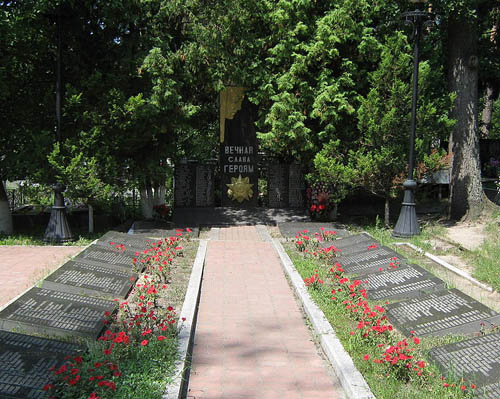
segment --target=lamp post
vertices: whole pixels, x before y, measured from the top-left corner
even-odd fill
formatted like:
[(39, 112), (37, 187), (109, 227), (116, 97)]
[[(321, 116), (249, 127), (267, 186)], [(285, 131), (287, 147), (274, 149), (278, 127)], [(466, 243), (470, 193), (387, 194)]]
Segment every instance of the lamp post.
[[(414, 52), (413, 89), (411, 119), (411, 124), (409, 148), (409, 155), (408, 178), (403, 185), (405, 191), (402, 206), (399, 217), (393, 232), (393, 236), (398, 237), (409, 237), (420, 234), (420, 230), (416, 216), (415, 191), (417, 184), (413, 178), (415, 162), (415, 151), (416, 111), (418, 95), (419, 46), (420, 39), (422, 32), (422, 28), (432, 23), (433, 14), (417, 8), (415, 11), (406, 12), (401, 15), (405, 18), (405, 23), (413, 26)], [(425, 4), (426, 0), (412, 0), (413, 3)]]
[[(59, 183), (53, 184), (54, 194), (54, 206), (52, 207), (50, 219), (44, 234), (43, 240), (46, 242), (61, 243), (74, 240), (67, 220), (65, 209), (64, 198), (62, 193), (66, 187)], [(57, 38), (57, 67), (56, 71), (57, 75), (56, 86), (56, 139), (60, 144), (62, 140), (62, 116), (61, 112), (62, 96), (62, 27), (61, 23), (62, 13), (60, 8), (55, 15), (56, 20)]]

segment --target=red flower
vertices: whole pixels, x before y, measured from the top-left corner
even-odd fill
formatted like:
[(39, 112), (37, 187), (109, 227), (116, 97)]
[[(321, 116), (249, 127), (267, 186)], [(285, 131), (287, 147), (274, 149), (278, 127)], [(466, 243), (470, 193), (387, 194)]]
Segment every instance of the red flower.
[(318, 207), (314, 204), (310, 206), (312, 207), (310, 208), (311, 212), (315, 212), (317, 208)]
[(158, 341), (161, 341), (167, 339), (167, 337), (161, 335), (157, 337)]
[(74, 379), (68, 381), (68, 384), (71, 385), (75, 385), (80, 379), (80, 375), (76, 375)]
[(100, 399), (100, 395), (99, 397), (96, 392), (92, 392), (89, 396), (88, 399)]
[(143, 346), (145, 346), (150, 342), (146, 339), (142, 341), (141, 344)]
[(370, 359), (370, 355), (366, 354), (367, 355), (364, 355), (363, 359), (365, 360), (369, 360)]
[(323, 211), (325, 209), (325, 205), (321, 204), (318, 206), (319, 211)]

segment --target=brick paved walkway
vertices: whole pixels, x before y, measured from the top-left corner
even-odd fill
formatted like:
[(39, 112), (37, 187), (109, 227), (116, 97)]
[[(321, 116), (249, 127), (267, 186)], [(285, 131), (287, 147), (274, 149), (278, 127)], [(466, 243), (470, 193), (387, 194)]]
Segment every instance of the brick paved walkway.
[(210, 241), (208, 246), (193, 352), (193, 357), (187, 397), (191, 399), (249, 398), (262, 399), (270, 398), (305, 399), (344, 398), (342, 390), (338, 382), (328, 369), (325, 362), (318, 353), (301, 312), (282, 270), (278, 256), (271, 244), (260, 240), (255, 227), (242, 226), (220, 229), (220, 241)]
[(81, 251), (82, 247), (72, 246), (0, 246), (0, 307), (36, 283), (58, 267), (73, 255)]

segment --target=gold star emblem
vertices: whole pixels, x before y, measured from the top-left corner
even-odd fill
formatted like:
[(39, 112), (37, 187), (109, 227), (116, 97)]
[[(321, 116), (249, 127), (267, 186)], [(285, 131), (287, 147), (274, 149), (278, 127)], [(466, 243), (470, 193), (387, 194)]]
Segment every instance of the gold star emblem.
[(249, 183), (249, 177), (242, 178), (241, 173), (238, 178), (231, 177), (231, 184), (226, 184), (228, 187), (227, 193), (230, 198), (237, 201), (241, 203), (245, 200), (249, 200), (253, 195), (252, 184)]

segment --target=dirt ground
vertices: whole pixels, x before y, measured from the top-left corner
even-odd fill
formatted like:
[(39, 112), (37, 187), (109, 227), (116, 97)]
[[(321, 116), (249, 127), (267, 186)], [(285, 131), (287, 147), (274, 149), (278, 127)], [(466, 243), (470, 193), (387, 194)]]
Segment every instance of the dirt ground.
[(469, 250), (473, 250), (478, 249), (486, 238), (486, 234), (484, 230), (487, 224), (486, 219), (484, 218), (474, 223), (459, 223), (445, 228), (446, 234), (445, 238), (452, 242), (460, 244), (463, 247)]

